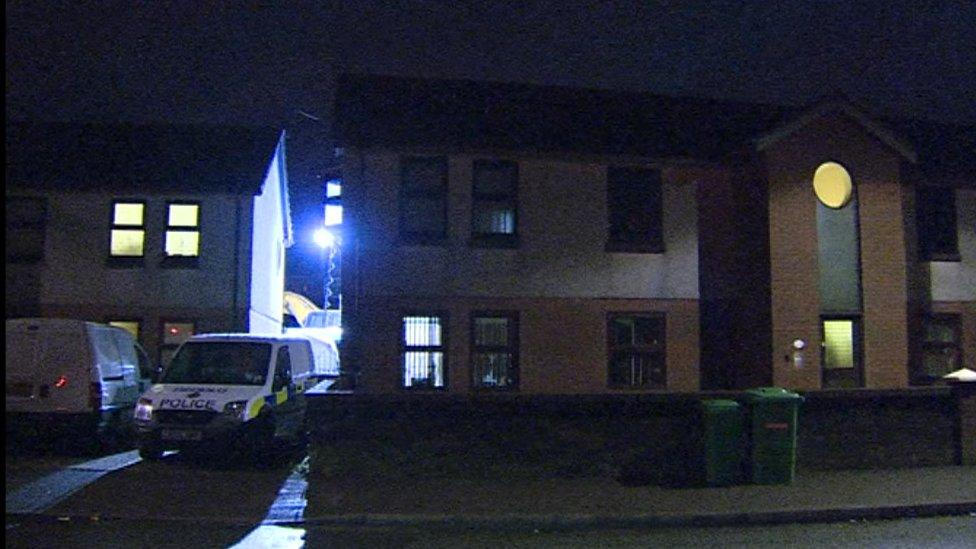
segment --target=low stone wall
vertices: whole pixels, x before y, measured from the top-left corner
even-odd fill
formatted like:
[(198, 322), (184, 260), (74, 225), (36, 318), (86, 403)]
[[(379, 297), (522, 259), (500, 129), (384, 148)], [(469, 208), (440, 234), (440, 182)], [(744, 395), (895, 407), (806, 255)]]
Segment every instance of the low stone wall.
[[(700, 393), (659, 395), (559, 396), (494, 395), (466, 397), (435, 394), (376, 395), (328, 394), (309, 398), (313, 439), (319, 448), (328, 448), (337, 467), (375, 467), (389, 474), (462, 475), (523, 474), (537, 477), (604, 476), (638, 484), (700, 484), (703, 480), (703, 422), (698, 401), (703, 398), (740, 398), (738, 393)], [(955, 464), (958, 460), (959, 422), (955, 395), (947, 388), (900, 391), (856, 391), (806, 393), (800, 409), (798, 431), (798, 469), (888, 468)]]

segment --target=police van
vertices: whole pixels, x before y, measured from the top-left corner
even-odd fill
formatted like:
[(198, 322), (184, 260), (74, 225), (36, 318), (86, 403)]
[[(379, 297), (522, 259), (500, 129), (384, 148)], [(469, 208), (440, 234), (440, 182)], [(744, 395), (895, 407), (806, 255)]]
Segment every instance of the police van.
[(147, 459), (159, 459), (166, 450), (204, 446), (261, 452), (268, 449), (278, 440), (302, 441), (305, 435), (305, 391), (314, 384), (314, 360), (309, 341), (304, 338), (275, 335), (231, 334), (194, 335), (179, 348), (158, 382), (139, 398), (134, 414), (140, 456)]

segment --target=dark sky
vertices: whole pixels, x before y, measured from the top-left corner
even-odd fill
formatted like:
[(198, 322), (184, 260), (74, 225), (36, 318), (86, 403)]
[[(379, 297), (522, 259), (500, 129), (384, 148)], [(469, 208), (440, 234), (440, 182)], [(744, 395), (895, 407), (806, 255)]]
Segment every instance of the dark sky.
[(839, 1), (657, 2), (462, 2), (352, 0), (323, 2), (91, 2), (84, 4), (8, 0), (6, 7), (6, 114), (9, 119), (166, 121), (272, 125), (287, 128), (293, 136), (288, 148), (300, 240), (318, 213), (304, 204), (317, 201), (316, 187), (330, 158), (329, 100), (336, 73), (346, 71), (550, 83), (800, 105), (839, 91), (881, 114), (976, 124), (976, 3), (968, 1)]

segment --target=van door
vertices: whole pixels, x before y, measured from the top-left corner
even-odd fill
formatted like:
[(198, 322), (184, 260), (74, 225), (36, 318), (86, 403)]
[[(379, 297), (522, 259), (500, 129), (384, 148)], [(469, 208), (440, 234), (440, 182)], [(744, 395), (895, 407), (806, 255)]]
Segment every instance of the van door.
[(278, 347), (273, 374), (272, 391), (275, 398), (276, 436), (297, 436), (304, 425), (305, 402), (303, 393), (297, 390), (292, 374), (291, 354), (289, 350), (289, 345), (283, 344)]

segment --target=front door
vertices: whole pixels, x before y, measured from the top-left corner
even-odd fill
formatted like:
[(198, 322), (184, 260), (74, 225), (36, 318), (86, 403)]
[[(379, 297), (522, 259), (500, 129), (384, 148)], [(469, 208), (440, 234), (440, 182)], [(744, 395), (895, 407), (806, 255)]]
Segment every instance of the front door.
[(846, 317), (823, 317), (822, 322), (822, 387), (827, 388), (847, 388), (862, 387), (864, 383), (861, 350), (861, 338), (860, 319), (852, 316)]

